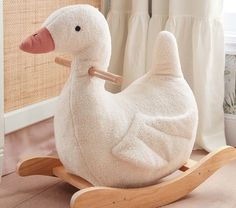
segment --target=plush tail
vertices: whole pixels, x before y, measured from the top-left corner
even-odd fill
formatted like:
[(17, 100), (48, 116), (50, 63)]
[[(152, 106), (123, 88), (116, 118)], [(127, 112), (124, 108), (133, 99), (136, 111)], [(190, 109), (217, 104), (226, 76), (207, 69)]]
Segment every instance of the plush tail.
[(165, 31), (161, 31), (157, 36), (154, 48), (152, 62), (151, 70), (153, 74), (160, 75), (167, 75), (177, 77), (183, 77), (179, 58), (179, 56), (178, 49), (176, 40), (174, 36), (174, 35), (169, 32)]

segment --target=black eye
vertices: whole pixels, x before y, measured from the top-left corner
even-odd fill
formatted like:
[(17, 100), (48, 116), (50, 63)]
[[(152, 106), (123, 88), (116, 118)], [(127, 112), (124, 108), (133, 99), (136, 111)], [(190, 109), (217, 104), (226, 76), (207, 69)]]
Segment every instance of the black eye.
[(76, 26), (75, 29), (75, 31), (79, 32), (81, 29), (81, 27), (80, 26)]

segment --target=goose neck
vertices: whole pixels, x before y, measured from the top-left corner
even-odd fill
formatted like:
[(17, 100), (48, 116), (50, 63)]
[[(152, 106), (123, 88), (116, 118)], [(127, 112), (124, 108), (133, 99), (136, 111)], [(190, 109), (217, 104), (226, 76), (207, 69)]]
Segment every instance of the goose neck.
[(89, 79), (91, 84), (98, 86), (96, 87), (101, 86), (103, 89), (104, 87), (105, 81), (99, 78), (95, 77), (93, 77), (89, 76), (88, 71), (91, 67), (94, 67), (93, 62), (92, 62), (89, 60), (82, 60), (78, 58), (75, 57), (72, 62), (71, 66), (72, 72), (71, 70), (71, 75), (72, 77), (76, 77), (76, 79)]

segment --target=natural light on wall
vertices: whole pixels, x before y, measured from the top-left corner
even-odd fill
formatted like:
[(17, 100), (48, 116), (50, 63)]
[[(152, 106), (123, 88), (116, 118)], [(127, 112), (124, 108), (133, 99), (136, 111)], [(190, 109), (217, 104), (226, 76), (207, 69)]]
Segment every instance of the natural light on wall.
[(236, 52), (236, 0), (225, 0), (224, 9), (224, 23), (225, 37), (226, 51), (229, 52)]

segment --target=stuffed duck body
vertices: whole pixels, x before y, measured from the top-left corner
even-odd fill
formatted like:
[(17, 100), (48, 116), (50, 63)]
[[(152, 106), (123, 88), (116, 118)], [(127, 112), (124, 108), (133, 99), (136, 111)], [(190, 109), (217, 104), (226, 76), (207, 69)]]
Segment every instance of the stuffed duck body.
[(139, 79), (135, 81), (123, 91), (117, 94), (113, 94), (104, 90), (104, 80), (88, 76), (88, 68), (93, 67), (100, 69), (107, 69), (109, 64), (111, 49), (109, 28), (103, 15), (96, 9), (88, 5), (74, 5), (60, 9), (52, 14), (45, 22), (41, 30), (28, 38), (21, 44), (21, 49), (27, 52), (36, 53), (42, 53), (57, 50), (71, 53), (74, 57), (72, 63), (70, 76), (59, 98), (58, 107), (54, 117), (56, 145), (59, 157), (67, 171), (84, 178), (96, 186), (129, 187), (140, 187), (154, 184), (161, 178), (175, 171), (185, 163), (191, 154), (196, 134), (198, 116), (197, 107), (193, 94), (182, 74), (176, 41), (172, 34), (164, 31), (159, 34), (156, 40), (152, 66), (149, 72)]

